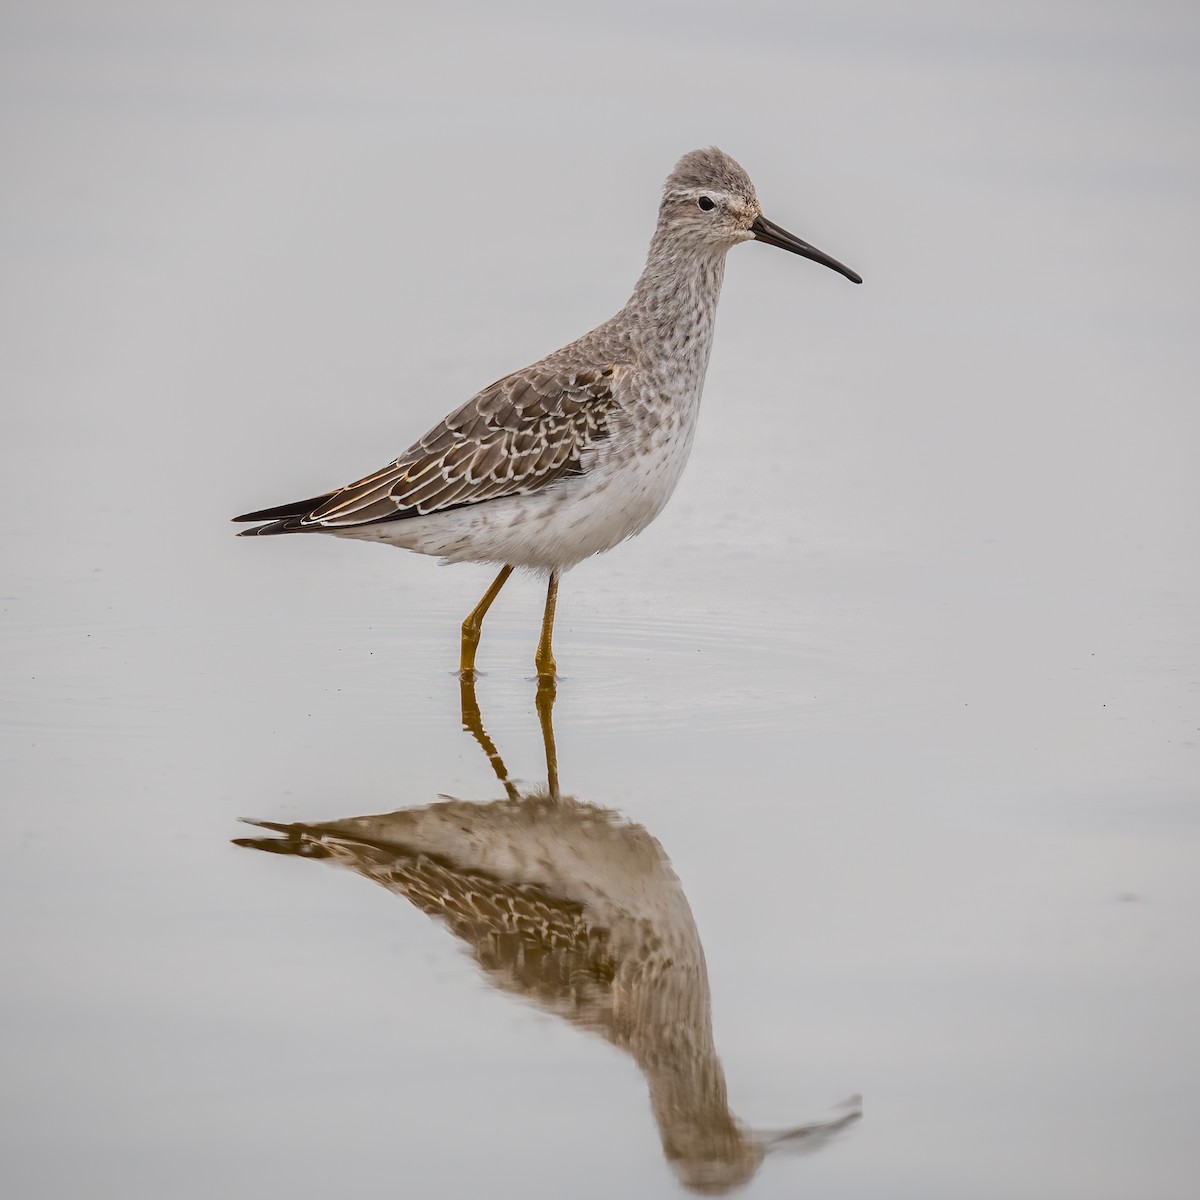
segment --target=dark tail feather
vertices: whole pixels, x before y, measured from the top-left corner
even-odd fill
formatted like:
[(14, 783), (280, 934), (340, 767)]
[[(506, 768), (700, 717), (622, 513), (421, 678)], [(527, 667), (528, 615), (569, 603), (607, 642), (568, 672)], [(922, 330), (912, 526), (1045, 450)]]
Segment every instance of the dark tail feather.
[(287, 519), (245, 529), (238, 532), (237, 536), (242, 537), (271, 535), (305, 531), (314, 528), (303, 524), (303, 516), (294, 516)]
[(231, 839), (233, 845), (283, 855), (322, 859), (332, 857), (331, 852), (318, 842), (302, 838), (257, 838), (249, 837)]
[(330, 498), (335, 493), (329, 492), (312, 498), (240, 515), (231, 519), (236, 523), (244, 523), (278, 521), (286, 518), (306, 516)]
[(304, 518), (331, 497), (334, 493), (327, 493), (312, 498), (237, 516), (231, 519), (236, 523), (269, 522), (256, 528), (241, 531), (238, 536), (254, 536), (298, 532), (305, 528), (302, 523)]
[(253, 837), (232, 839), (233, 845), (279, 854), (313, 858), (330, 858), (330, 851), (307, 835), (306, 827), (300, 824), (287, 824), (243, 818), (244, 822), (285, 836), (280, 837)]

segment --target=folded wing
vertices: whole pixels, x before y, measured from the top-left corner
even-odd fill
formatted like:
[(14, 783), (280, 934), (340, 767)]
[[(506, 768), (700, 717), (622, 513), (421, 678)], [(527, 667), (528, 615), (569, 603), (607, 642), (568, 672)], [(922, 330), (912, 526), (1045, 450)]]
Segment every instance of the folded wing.
[(573, 370), (545, 362), (499, 380), (439, 423), (391, 465), (327, 495), (238, 517), (234, 521), (272, 521), (245, 534), (276, 533), (343, 528), (428, 515), (486, 501), (535, 492), (583, 470), (584, 453), (608, 435), (615, 410), (614, 386), (619, 368), (611, 364)]

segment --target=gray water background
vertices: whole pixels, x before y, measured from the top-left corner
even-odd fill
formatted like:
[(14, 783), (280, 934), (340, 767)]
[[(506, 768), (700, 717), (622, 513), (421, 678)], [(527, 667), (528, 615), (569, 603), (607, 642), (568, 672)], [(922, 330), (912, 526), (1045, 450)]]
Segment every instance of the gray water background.
[[(792, 1125), (862, 1092), (865, 1120), (821, 1155), (767, 1162), (748, 1196), (1186, 1198), (1195, 1195), (1200, 794), (1197, 331), (1199, 18), (1188, 4), (945, 4), (288, 5), (6, 4), (0, 12), (4, 539), (1, 706), (6, 856), (0, 879), (0, 1156), (6, 1197), (674, 1195), (635, 1067), (611, 1046), (490, 990), (444, 929), (354, 876), (230, 847), (238, 816), (317, 820), (500, 792), (458, 720), (457, 628), (490, 574), (336, 540), (234, 541), (230, 514), (312, 493), (375, 468), (481, 385), (561, 344), (621, 306), (641, 265), (662, 178), (683, 150), (716, 142), (748, 167), (768, 215), (863, 273), (863, 287), (759, 245), (731, 253), (702, 421), (690, 467), (669, 509), (642, 538), (568, 575), (559, 605), (557, 734), (564, 789), (647, 826), (683, 880), (709, 960), (715, 1034), (735, 1111), (757, 1127)], [(480, 655), (482, 715), (516, 776), (542, 773), (531, 673), (541, 585), (515, 579), (492, 612)]]

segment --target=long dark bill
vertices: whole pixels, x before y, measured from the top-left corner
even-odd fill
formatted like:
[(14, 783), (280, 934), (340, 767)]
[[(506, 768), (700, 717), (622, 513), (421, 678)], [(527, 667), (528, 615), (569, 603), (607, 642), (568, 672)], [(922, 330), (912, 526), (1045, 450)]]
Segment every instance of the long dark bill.
[(860, 284), (862, 280), (858, 274), (833, 258), (760, 215), (751, 226), (751, 231), (757, 240), (807, 258), (835, 270), (856, 284)]

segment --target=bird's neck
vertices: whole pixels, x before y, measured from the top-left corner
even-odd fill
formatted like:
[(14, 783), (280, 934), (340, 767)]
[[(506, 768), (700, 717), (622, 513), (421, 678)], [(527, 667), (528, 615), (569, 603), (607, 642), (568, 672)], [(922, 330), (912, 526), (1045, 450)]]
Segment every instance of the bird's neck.
[(726, 247), (697, 246), (661, 228), (652, 240), (646, 265), (626, 308), (635, 315), (643, 340), (653, 343), (657, 351), (668, 359), (697, 358), (706, 366), (714, 329), (716, 308), (723, 280)]
[(651, 986), (632, 990), (624, 1014), (632, 1029), (628, 1047), (648, 1082), (652, 1109), (667, 1159), (678, 1169), (697, 1163), (726, 1164), (729, 1168), (754, 1156), (753, 1145), (729, 1109), (725, 1077), (712, 1040), (707, 979), (702, 962), (690, 970), (673, 965)]

